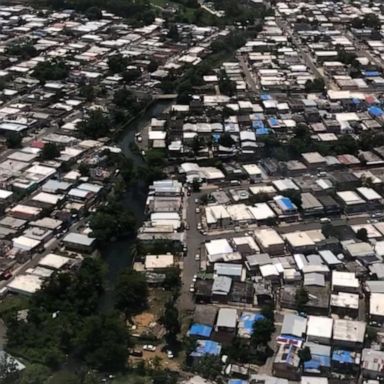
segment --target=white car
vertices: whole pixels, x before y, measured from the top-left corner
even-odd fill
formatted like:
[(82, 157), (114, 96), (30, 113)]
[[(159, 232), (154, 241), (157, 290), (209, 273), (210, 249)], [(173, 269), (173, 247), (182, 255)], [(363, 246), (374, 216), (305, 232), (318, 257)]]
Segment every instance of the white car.
[(198, 214), (200, 213), (200, 209), (198, 206), (195, 210), (195, 213)]
[(201, 230), (202, 228), (202, 227), (201, 223), (197, 223), (197, 230)]
[(152, 345), (144, 345), (143, 348), (143, 350), (153, 352), (157, 351), (156, 350), (156, 346)]
[(167, 356), (169, 359), (173, 359), (174, 357), (174, 355), (172, 351), (168, 350), (167, 352)]
[(193, 285), (191, 285), (190, 290), (189, 288), (190, 293), (194, 293), (195, 291), (195, 289)]
[(200, 255), (198, 252), (195, 256), (195, 260), (198, 261), (200, 260)]
[(194, 275), (192, 281), (194, 284), (197, 280), (197, 275)]

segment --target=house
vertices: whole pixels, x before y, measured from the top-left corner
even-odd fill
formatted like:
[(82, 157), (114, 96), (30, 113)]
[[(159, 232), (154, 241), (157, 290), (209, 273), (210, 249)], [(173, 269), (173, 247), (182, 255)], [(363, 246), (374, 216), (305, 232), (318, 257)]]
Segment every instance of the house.
[(323, 344), (330, 345), (332, 334), (333, 320), (332, 318), (317, 316), (309, 316), (307, 326), (307, 340), (313, 342)]
[(292, 252), (305, 253), (307, 253), (315, 251), (316, 247), (315, 243), (309, 236), (306, 232), (296, 231), (298, 232), (294, 232), (286, 233), (284, 237), (288, 245)]
[(222, 276), (218, 276), (214, 278), (211, 290), (212, 296), (212, 301), (215, 302), (219, 302), (223, 303), (228, 301), (228, 296), (230, 292), (232, 285), (232, 280), (230, 277)]
[(384, 293), (381, 293), (371, 292), (369, 299), (369, 316), (371, 320), (375, 321), (380, 324), (384, 324)]
[(264, 228), (262, 229), (256, 229), (254, 232), (256, 240), (260, 246), (263, 251), (271, 255), (279, 255), (284, 254), (285, 245), (284, 241), (277, 231), (272, 228)]
[(89, 235), (79, 233), (71, 232), (64, 237), (62, 241), (66, 248), (74, 250), (88, 252), (92, 252), (94, 249), (96, 245), (96, 239), (88, 236)]
[(236, 334), (237, 324), (238, 319), (237, 310), (232, 308), (220, 308), (218, 312), (213, 338), (218, 341), (221, 341), (225, 343), (230, 343)]
[(332, 271), (332, 290), (333, 292), (337, 292), (341, 291), (355, 293), (359, 292), (360, 288), (360, 284), (358, 279), (356, 278), (356, 274), (352, 272), (348, 272)]
[(332, 370), (339, 373), (346, 374), (358, 375), (360, 370), (361, 357), (361, 353), (338, 348), (335, 348), (332, 353), (331, 364)]
[(284, 336), (292, 336), (300, 338), (304, 338), (306, 333), (307, 325), (307, 319), (304, 317), (293, 314), (285, 314), (281, 330), (281, 335)]
[(330, 372), (331, 368), (331, 347), (315, 343), (310, 342), (306, 342), (304, 346), (310, 349), (311, 356), (311, 360), (304, 362), (303, 370), (305, 374), (311, 375), (322, 376), (328, 376)]
[(299, 347), (289, 343), (284, 344), (279, 344), (278, 349), (273, 364), (272, 372), (274, 376), (284, 378), (289, 380), (298, 381), (300, 377), (299, 369), (300, 361), (299, 354), (298, 356)]
[(338, 347), (345, 348), (357, 349), (361, 349), (363, 345), (364, 341), (366, 327), (366, 323), (361, 321), (357, 321), (342, 319), (335, 319), (333, 325), (333, 344)]
[(349, 317), (355, 318), (358, 316), (359, 308), (359, 295), (354, 293), (340, 292), (331, 294), (330, 304), (332, 313), (337, 314), (342, 317), (348, 316)]
[(362, 357), (361, 372), (363, 377), (369, 379), (373, 379), (375, 380), (384, 378), (384, 352), (366, 348), (362, 352)]

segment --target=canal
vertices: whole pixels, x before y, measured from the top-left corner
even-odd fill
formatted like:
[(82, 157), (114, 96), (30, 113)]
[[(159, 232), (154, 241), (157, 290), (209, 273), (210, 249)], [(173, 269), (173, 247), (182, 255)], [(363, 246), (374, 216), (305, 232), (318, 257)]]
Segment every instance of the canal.
[[(132, 259), (130, 253), (130, 249), (136, 239), (133, 237), (124, 237), (103, 247), (100, 251), (105, 263), (107, 264), (106, 291), (102, 306), (108, 309), (112, 307), (113, 301), (112, 291), (117, 277), (120, 271), (132, 265)], [(150, 122), (151, 118), (159, 116), (169, 108), (172, 102), (168, 101), (158, 101), (153, 104), (141, 115), (130, 124), (121, 135), (117, 143), (126, 157), (131, 159), (136, 168), (145, 164), (140, 154), (132, 150), (132, 143), (135, 143), (135, 134), (143, 130)], [(134, 214), (136, 218), (138, 227), (141, 225), (144, 217), (144, 211), (147, 194), (147, 188), (143, 181), (139, 180), (137, 185), (128, 188), (124, 195), (122, 202), (125, 208), (130, 209)]]

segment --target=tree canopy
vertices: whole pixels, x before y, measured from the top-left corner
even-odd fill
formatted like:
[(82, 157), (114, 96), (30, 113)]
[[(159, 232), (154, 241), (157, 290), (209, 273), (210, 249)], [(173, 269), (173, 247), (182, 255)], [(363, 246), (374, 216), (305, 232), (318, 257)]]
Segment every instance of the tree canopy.
[(36, 78), (41, 82), (63, 80), (69, 75), (69, 69), (63, 60), (57, 59), (51, 59), (39, 63), (35, 66), (34, 70), (31, 75)]
[(96, 139), (107, 136), (109, 135), (111, 127), (111, 123), (110, 118), (107, 113), (105, 113), (102, 109), (98, 108), (99, 109), (90, 110), (87, 117), (77, 123), (77, 125), (79, 132), (82, 136), (87, 138)]
[(148, 290), (145, 275), (136, 271), (127, 270), (120, 273), (115, 288), (116, 307), (128, 316), (141, 311), (146, 307), (147, 303)]

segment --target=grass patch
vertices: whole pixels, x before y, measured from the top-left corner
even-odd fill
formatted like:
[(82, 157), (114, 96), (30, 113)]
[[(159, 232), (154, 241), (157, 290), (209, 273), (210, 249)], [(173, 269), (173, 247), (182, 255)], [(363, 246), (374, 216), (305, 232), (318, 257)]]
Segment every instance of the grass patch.
[(0, 302), (0, 317), (2, 317), (8, 313), (10, 312), (17, 311), (19, 310), (28, 308), (29, 304), (29, 300), (25, 297), (14, 295), (8, 295), (7, 297)]
[(112, 384), (149, 384), (152, 382), (151, 379), (152, 378), (140, 376), (135, 374), (127, 374), (127, 375), (116, 377), (118, 378), (113, 379)]

